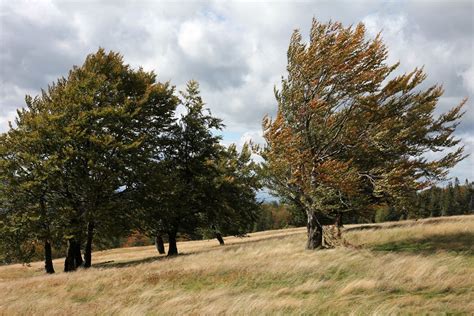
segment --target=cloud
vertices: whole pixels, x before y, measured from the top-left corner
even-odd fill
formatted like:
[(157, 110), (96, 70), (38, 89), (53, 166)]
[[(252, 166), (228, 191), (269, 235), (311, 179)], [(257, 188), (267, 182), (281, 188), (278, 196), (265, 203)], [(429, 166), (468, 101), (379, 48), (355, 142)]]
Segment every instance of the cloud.
[(469, 91), (471, 95), (474, 94), (474, 67), (471, 65), (472, 66), (465, 71), (461, 73), (461, 76), (463, 80), (463, 84), (467, 91)]
[(181, 23), (177, 36), (178, 44), (186, 64), (186, 68), (190, 76), (202, 77), (201, 81), (214, 88), (220, 89), (228, 87), (237, 87), (244, 83), (245, 74), (249, 72), (249, 67), (247, 57), (251, 55), (253, 50), (252, 42), (237, 26), (230, 23), (225, 20), (206, 16)]
[[(57, 78), (66, 75), (71, 66), (83, 63), (86, 55), (95, 51), (100, 47), (121, 52), (126, 62), (135, 67), (142, 66), (147, 70), (154, 70), (162, 81), (169, 80), (182, 90), (187, 80), (194, 79), (199, 80), (204, 100), (215, 115), (222, 118), (227, 127), (224, 134), (225, 143), (256, 136), (261, 132), (261, 121), (264, 115), (274, 116), (276, 111), (273, 87), (278, 87), (286, 66), (286, 52), (291, 34), (295, 28), (307, 36), (313, 16), (321, 21), (336, 20), (348, 25), (364, 21), (371, 37), (380, 31), (389, 49), (389, 62), (401, 61), (400, 72), (409, 71), (418, 66), (424, 66), (428, 76), (426, 86), (438, 83), (444, 84), (445, 94), (441, 100), (438, 114), (457, 104), (464, 97), (473, 97), (473, 1), (392, 1), (364, 0), (355, 2), (346, 0), (305, 2), (283, 1), (270, 2), (204, 1), (88, 1), (81, 3), (73, 1), (0, 1), (0, 131), (5, 131), (16, 110), (24, 104), (24, 94), (36, 94)], [(469, 141), (474, 134), (474, 111), (470, 100), (467, 111), (457, 133)], [(465, 174), (470, 166), (463, 162), (452, 173)], [(474, 149), (471, 145), (467, 148), (470, 152)]]

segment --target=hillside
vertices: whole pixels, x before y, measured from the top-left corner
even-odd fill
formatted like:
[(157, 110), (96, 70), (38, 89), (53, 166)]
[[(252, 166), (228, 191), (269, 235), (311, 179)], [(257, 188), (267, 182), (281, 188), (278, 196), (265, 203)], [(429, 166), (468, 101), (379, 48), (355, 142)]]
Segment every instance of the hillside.
[[(30, 267), (18, 265), (0, 267), (0, 315), (24, 314), (73, 315), (113, 314), (206, 314), (343, 313), (347, 314), (436, 313), (474, 314), (474, 215), (366, 225), (346, 225), (344, 237), (352, 243), (352, 247), (318, 251), (305, 251), (305, 228), (299, 228), (256, 233), (244, 238), (226, 237), (227, 246), (221, 247), (215, 240), (184, 242), (179, 244), (181, 255), (174, 258), (159, 257), (154, 247), (122, 248), (93, 253), (94, 268), (66, 274), (43, 275), (43, 262), (32, 263)], [(56, 270), (62, 270), (62, 259), (55, 261)]]

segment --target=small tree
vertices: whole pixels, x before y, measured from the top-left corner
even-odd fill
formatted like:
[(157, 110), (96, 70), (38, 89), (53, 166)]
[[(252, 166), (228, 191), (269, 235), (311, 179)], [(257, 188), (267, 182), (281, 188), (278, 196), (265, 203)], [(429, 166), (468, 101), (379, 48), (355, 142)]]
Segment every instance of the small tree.
[(261, 180), (258, 166), (251, 158), (251, 151), (249, 145), (245, 143), (240, 153), (233, 143), (227, 148), (222, 148), (220, 156), (217, 162), (216, 174), (213, 180), (207, 188), (206, 197), (206, 202), (203, 206), (205, 211), (202, 218), (203, 223), (199, 224), (205, 228), (210, 228), (221, 245), (225, 244), (221, 234), (240, 236), (252, 231), (252, 226), (256, 222), (260, 208), (260, 204), (256, 198), (256, 193), (261, 187)]
[(323, 24), (313, 20), (308, 44), (303, 43), (300, 31), (295, 31), (291, 39), (288, 51), (287, 77), (282, 80), (281, 90), (275, 92), (279, 110), (275, 119), (265, 118), (263, 126), (266, 146), (262, 152), (268, 175), (268, 187), (306, 212), (308, 235), (307, 249), (323, 247), (323, 235), (322, 224), (339, 221), (343, 213), (373, 217), (374, 205), (384, 203), (395, 205), (403, 212), (413, 193), (445, 177), (449, 169), (463, 158), (463, 147), (443, 155), (440, 159), (429, 160), (423, 155), (429, 152), (437, 152), (457, 145), (459, 141), (452, 136), (462, 114), (461, 110), (465, 101), (437, 118), (432, 115), (444, 90), (438, 85), (423, 89), (419, 86), (427, 76), (420, 69), (395, 77), (388, 77), (399, 65), (386, 65), (387, 51), (379, 35), (374, 39), (367, 41), (364, 24), (345, 28), (339, 23), (330, 22)]
[(212, 116), (204, 107), (204, 103), (199, 94), (199, 87), (197, 81), (190, 81), (182, 95), (180, 103), (184, 111), (180, 118), (172, 125), (167, 136), (163, 150), (152, 153), (147, 162), (143, 165), (135, 184), (136, 188), (133, 199), (138, 202), (135, 208), (137, 214), (138, 226), (143, 231), (156, 236), (158, 251), (163, 250), (160, 244), (161, 234), (167, 234), (169, 242), (168, 256), (177, 255), (177, 232), (194, 233), (199, 226), (205, 212), (207, 200), (206, 193), (217, 174), (215, 162), (218, 160), (221, 147), (219, 143), (220, 137), (214, 135), (212, 129), (218, 130), (222, 128), (221, 120)]

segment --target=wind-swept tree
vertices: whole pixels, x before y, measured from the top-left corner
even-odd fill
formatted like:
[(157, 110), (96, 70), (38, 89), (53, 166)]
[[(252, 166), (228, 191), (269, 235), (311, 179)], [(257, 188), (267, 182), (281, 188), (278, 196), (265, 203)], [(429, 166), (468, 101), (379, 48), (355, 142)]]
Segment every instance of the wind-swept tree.
[(399, 64), (388, 65), (386, 61), (388, 52), (379, 34), (375, 39), (367, 39), (364, 24), (346, 28), (336, 22), (323, 23), (313, 20), (308, 43), (304, 43), (300, 31), (295, 31), (291, 38), (288, 53), (287, 76), (282, 81), (280, 90), (275, 92), (279, 110), (275, 119), (265, 118), (263, 125), (266, 144), (262, 154), (266, 162), (266, 171), (269, 177), (267, 185), (277, 193), (304, 211), (307, 217), (308, 238), (307, 249), (314, 249), (324, 246), (322, 224), (332, 221), (340, 221), (342, 214), (373, 215), (374, 205), (387, 203), (403, 210), (415, 191), (424, 188), (445, 177), (449, 169), (463, 158), (463, 147), (459, 147), (444, 154), (438, 159), (428, 160), (424, 154), (450, 149), (459, 144), (459, 140), (454, 138), (453, 133), (462, 115), (462, 110), (465, 100), (446, 113), (435, 118), (434, 111), (443, 92), (442, 86), (436, 85), (426, 88), (420, 87), (426, 76), (421, 68), (398, 76), (390, 76)]

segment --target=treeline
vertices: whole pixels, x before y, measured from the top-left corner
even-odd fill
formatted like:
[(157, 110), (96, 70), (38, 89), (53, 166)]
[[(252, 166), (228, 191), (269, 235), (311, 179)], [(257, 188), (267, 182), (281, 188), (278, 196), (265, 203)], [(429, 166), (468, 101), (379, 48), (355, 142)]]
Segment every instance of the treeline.
[(474, 183), (466, 179), (464, 183), (461, 186), (459, 179), (455, 177), (454, 184), (450, 181), (446, 187), (438, 187), (434, 186), (427, 190), (417, 193), (416, 203), (417, 215), (420, 217), (428, 217), (445, 216), (469, 214), (474, 213)]
[(256, 199), (256, 193), (261, 187), (257, 165), (252, 161), (250, 148), (246, 144), (240, 152), (235, 145), (224, 147), (216, 133), (223, 128), (222, 121), (211, 114), (201, 98), (197, 82), (191, 80), (184, 91), (178, 94), (169, 82), (158, 82), (155, 74), (141, 69), (135, 70), (125, 64), (119, 54), (100, 49), (97, 53), (89, 55), (82, 66), (73, 68), (66, 78), (61, 78), (36, 97), (26, 97), (26, 107), (18, 111), (17, 119), (7, 132), (0, 135), (0, 258), (3, 262), (27, 261), (34, 257), (39, 247), (43, 248), (46, 272), (54, 274), (52, 256), (65, 256), (64, 271), (72, 271), (80, 267), (90, 267), (92, 262), (92, 246), (115, 245), (133, 232), (138, 232), (155, 239), (160, 253), (164, 253), (163, 236), (169, 241), (168, 255), (178, 255), (177, 242), (178, 234), (215, 236), (223, 244), (222, 235), (242, 235), (252, 230), (261, 204)]
[(378, 222), (387, 221), (394, 221), (402, 219), (413, 219), (433, 217), (474, 214), (474, 183), (466, 179), (462, 185), (457, 177), (453, 182), (449, 182), (445, 187), (433, 186), (428, 189), (418, 192), (414, 196), (410, 198), (411, 202), (411, 207), (403, 209), (387, 206), (378, 209), (375, 215), (374, 221)]
[[(474, 182), (470, 182), (467, 178), (462, 185), (458, 178), (444, 186), (433, 186), (428, 189), (417, 192), (413, 197), (409, 198), (412, 203), (406, 203), (412, 207), (401, 208), (394, 205), (378, 205), (372, 217), (352, 215), (352, 216), (345, 215), (343, 219), (343, 224), (348, 224), (378, 222), (393, 221), (434, 217), (474, 214)], [(274, 202), (262, 204), (261, 210), (258, 218), (254, 226), (254, 231), (258, 231), (274, 229), (279, 229), (291, 227), (300, 227), (306, 224), (305, 214), (290, 204)]]

